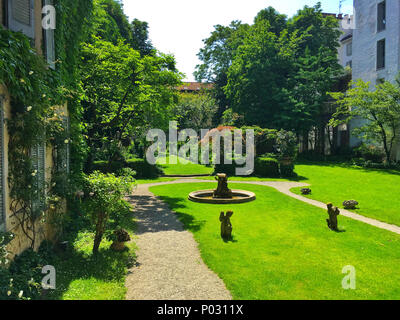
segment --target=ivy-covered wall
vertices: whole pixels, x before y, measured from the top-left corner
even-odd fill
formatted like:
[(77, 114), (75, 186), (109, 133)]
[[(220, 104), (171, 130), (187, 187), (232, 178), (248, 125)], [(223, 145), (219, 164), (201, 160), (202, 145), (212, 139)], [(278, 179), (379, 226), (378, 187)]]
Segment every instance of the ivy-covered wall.
[[(80, 180), (83, 159), (85, 155), (85, 147), (81, 134), (80, 84), (77, 66), (80, 44), (85, 35), (85, 27), (92, 10), (92, 0), (54, 0), (57, 17), (57, 24), (55, 32), (56, 70), (48, 69), (42, 55), (42, 44), (41, 11), (42, 0), (35, 0), (35, 48), (31, 48), (29, 39), (23, 34), (10, 31), (0, 27), (0, 90), (6, 98), (5, 109), (6, 115), (5, 156), (5, 164), (7, 184), (6, 197), (7, 229), (16, 235), (10, 245), (12, 253), (18, 253), (29, 247), (37, 248), (41, 241), (55, 232), (53, 227), (57, 227), (66, 210), (66, 202), (62, 199), (68, 199), (73, 192), (75, 182)], [(36, 171), (31, 149), (40, 144), (45, 144), (45, 193), (38, 195), (40, 172)], [(70, 166), (66, 163), (64, 157), (70, 155)], [(31, 204), (39, 198), (40, 206), (35, 206)], [(69, 117), (69, 121), (64, 120)]]

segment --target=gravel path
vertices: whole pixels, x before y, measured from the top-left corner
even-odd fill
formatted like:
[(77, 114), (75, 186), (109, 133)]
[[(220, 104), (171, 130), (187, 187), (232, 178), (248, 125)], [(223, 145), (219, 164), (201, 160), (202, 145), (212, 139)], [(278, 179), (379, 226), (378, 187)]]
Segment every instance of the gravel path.
[[(156, 197), (149, 191), (149, 187), (157, 185), (171, 185), (179, 183), (199, 183), (204, 182), (215, 183), (215, 181), (186, 178), (173, 181), (140, 185), (130, 198), (131, 202), (135, 207), (135, 211), (137, 222), (137, 228), (135, 241), (138, 247), (137, 256), (137, 264), (129, 272), (126, 282), (128, 300), (228, 300), (232, 299), (222, 280), (205, 265), (201, 258), (197, 244), (190, 232), (184, 230), (183, 226), (174, 213), (168, 206)], [(284, 182), (230, 181), (230, 183), (236, 183), (262, 185), (274, 188), (280, 192), (298, 200), (320, 208), (326, 209), (326, 204), (318, 201), (306, 198), (291, 192), (291, 188), (308, 186), (308, 184), (293, 182)], [(400, 234), (400, 227), (363, 216), (340, 208), (340, 214), (349, 218), (383, 229)]]
[(140, 185), (131, 198), (131, 202), (135, 205), (135, 211), (137, 222), (137, 228), (135, 241), (138, 247), (137, 256), (137, 266), (131, 269), (126, 281), (127, 295), (127, 300), (228, 300), (232, 299), (222, 280), (205, 265), (201, 258), (197, 244), (190, 232), (184, 230), (182, 225), (177, 219), (176, 215), (161, 201), (148, 191), (149, 185)]

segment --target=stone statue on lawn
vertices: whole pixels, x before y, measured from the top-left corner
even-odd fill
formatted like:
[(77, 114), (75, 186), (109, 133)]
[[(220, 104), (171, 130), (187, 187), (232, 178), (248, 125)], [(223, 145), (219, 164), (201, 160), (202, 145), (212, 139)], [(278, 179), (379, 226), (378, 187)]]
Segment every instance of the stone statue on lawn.
[(231, 223), (230, 218), (233, 214), (233, 212), (232, 211), (228, 211), (225, 216), (225, 212), (221, 212), (220, 216), (221, 228), (221, 237), (226, 240), (231, 239), (232, 235), (232, 230), (233, 228)]
[(326, 220), (328, 225), (328, 226), (331, 230), (338, 231), (338, 224), (337, 217), (340, 213), (340, 210), (331, 203), (328, 203), (327, 205), (329, 217), (330, 218)]

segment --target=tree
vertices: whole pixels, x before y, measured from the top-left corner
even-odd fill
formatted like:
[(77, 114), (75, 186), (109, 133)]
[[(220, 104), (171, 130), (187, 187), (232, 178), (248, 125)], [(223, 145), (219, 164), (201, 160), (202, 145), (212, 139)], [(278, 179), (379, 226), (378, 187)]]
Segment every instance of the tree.
[(180, 129), (190, 128), (197, 131), (204, 129), (211, 128), (213, 123), (212, 122), (215, 114), (218, 108), (217, 104), (215, 100), (210, 93), (206, 92), (202, 92), (198, 93), (179, 93), (179, 100), (172, 112), (177, 121)]
[(180, 82), (182, 75), (175, 69), (175, 61), (172, 56), (160, 54), (141, 57), (140, 53), (121, 41), (117, 45), (96, 38), (92, 44), (87, 43), (82, 46), (82, 59), (81, 70), (83, 78), (82, 83), (84, 91), (83, 103), (87, 142), (90, 149), (89, 163), (99, 154), (103, 153), (103, 155), (109, 163), (120, 158), (124, 146), (131, 146), (131, 137), (141, 135), (149, 128), (167, 128), (171, 108), (178, 100), (174, 89)]
[(95, 255), (98, 251), (104, 234), (110, 227), (111, 221), (119, 220), (121, 215), (129, 211), (130, 206), (124, 199), (125, 195), (132, 191), (133, 181), (127, 177), (118, 178), (111, 174), (106, 175), (99, 172), (96, 172), (86, 177), (84, 181), (85, 206), (86, 210), (85, 211), (89, 216), (93, 224), (95, 235), (93, 249)]
[(361, 125), (353, 129), (353, 133), (368, 143), (378, 143), (384, 150), (386, 157), (386, 162), (390, 164), (393, 147), (399, 133), (400, 127), (400, 85), (398, 80), (396, 84), (385, 82), (374, 87), (374, 90), (370, 90), (370, 83), (366, 83), (361, 80), (353, 83), (353, 87), (345, 93), (331, 93), (332, 97), (337, 100), (338, 108), (331, 121), (331, 125), (336, 126), (340, 124), (347, 123), (352, 119), (357, 119), (361, 120)]
[(131, 44), (132, 44), (133, 49), (137, 50), (143, 55), (150, 55), (153, 51), (154, 49), (152, 44), (150, 40), (149, 39), (148, 28), (148, 24), (147, 22), (143, 22), (137, 19), (134, 19), (131, 23), (132, 40)]
[(270, 30), (270, 25), (268, 21), (262, 19), (252, 26), (243, 44), (238, 48), (237, 53), (228, 72), (228, 83), (225, 88), (225, 92), (231, 103), (233, 111), (244, 116), (244, 122), (249, 125), (256, 125), (266, 128), (280, 128), (285, 127), (284, 121), (285, 115), (283, 112), (288, 104), (290, 105), (289, 86), (289, 81), (293, 63), (293, 56), (296, 46), (295, 42), (283, 36), (279, 37)]
[(217, 126), (225, 110), (229, 108), (230, 103), (226, 96), (223, 88), (227, 85), (227, 74), (230, 66), (235, 55), (235, 51), (243, 41), (246, 36), (249, 25), (243, 24), (239, 21), (232, 21), (229, 26), (216, 25), (214, 30), (209, 38), (203, 40), (204, 44), (204, 48), (200, 49), (198, 56), (202, 63), (202, 64), (196, 66), (195, 76), (197, 81), (205, 81), (214, 83), (214, 88), (213, 95), (217, 102), (219, 107), (214, 121)]

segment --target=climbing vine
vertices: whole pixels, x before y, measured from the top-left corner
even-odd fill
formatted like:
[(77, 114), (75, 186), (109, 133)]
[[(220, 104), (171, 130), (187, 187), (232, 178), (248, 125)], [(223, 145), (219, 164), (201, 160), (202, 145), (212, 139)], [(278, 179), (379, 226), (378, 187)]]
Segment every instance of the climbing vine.
[[(11, 200), (10, 207), (11, 213), (18, 221), (22, 231), (31, 242), (31, 247), (34, 248), (38, 232), (37, 221), (46, 222), (46, 212), (52, 213), (52, 217), (60, 216), (64, 210), (62, 198), (67, 198), (72, 188), (71, 183), (79, 179), (85, 149), (81, 135), (80, 85), (76, 66), (79, 56), (79, 44), (83, 36), (82, 32), (86, 17), (90, 11), (91, 0), (73, 0), (63, 1), (57, 0), (55, 4), (57, 15), (57, 28), (55, 33), (56, 55), (56, 70), (49, 69), (44, 60), (31, 46), (29, 39), (23, 34), (0, 28), (0, 83), (6, 86), (11, 98), (11, 117), (7, 119), (7, 127), (9, 134), (8, 154), (9, 166), (8, 179)], [(32, 148), (40, 144), (51, 147), (52, 151), (53, 164), (50, 184), (41, 183), (39, 173), (35, 168), (32, 157)], [(67, 146), (70, 150), (73, 165), (69, 173), (65, 159)], [(58, 106), (68, 105), (68, 115)], [(71, 124), (67, 127), (65, 120), (68, 116)], [(33, 206), (34, 201), (38, 201), (41, 205)], [(70, 21), (72, 16), (76, 21)]]

